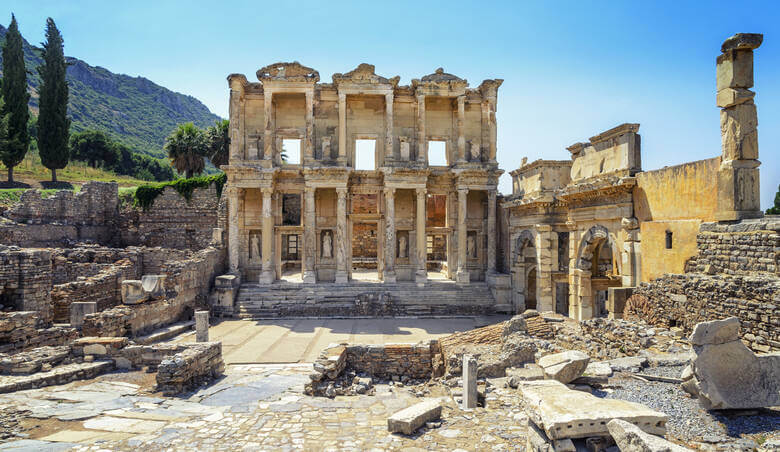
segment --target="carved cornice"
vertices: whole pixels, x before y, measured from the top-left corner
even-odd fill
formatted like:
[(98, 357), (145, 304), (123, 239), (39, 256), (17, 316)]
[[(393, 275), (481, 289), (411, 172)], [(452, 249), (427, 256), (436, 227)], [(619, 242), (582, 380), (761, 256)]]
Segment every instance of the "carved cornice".
[(261, 81), (276, 81), (299, 82), (308, 82), (315, 83), (320, 80), (318, 71), (300, 64), (298, 61), (293, 62), (280, 62), (263, 67), (256, 72), (257, 78)]

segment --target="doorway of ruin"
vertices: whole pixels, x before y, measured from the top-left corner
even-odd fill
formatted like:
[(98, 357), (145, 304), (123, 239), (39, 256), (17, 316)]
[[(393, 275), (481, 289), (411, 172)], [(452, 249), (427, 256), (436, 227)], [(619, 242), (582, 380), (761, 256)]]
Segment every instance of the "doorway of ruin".
[(297, 283), (303, 283), (302, 267), (303, 247), (302, 206), (302, 193), (281, 193), (282, 224), (276, 227), (277, 231), (276, 239), (277, 259), (278, 276), (280, 280)]
[(379, 242), (378, 237), (379, 231), (378, 222), (353, 222), (351, 233), (351, 268), (352, 280), (359, 281), (370, 281), (375, 282), (379, 281)]
[(537, 273), (535, 265), (528, 273), (526, 280), (525, 293), (525, 309), (536, 309), (537, 305)]
[(428, 273), (428, 279), (445, 280), (449, 278), (448, 257), (448, 238), (451, 232), (447, 226), (447, 194), (428, 194), (426, 197), (426, 219), (425, 223), (426, 227), (426, 269)]

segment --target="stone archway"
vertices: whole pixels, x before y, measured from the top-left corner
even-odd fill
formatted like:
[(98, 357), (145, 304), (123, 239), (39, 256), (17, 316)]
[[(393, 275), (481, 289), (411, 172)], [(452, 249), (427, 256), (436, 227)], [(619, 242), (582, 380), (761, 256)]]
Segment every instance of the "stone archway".
[(578, 321), (606, 314), (605, 305), (606, 287), (621, 286), (619, 277), (620, 273), (620, 258), (615, 239), (609, 232), (607, 228), (601, 225), (595, 225), (588, 230), (581, 239), (577, 254), (576, 265), (570, 277), (571, 295), (573, 302), (570, 311)]
[[(528, 280), (529, 272), (537, 267), (538, 263), (537, 258), (536, 241), (534, 235), (530, 230), (527, 229), (520, 232), (513, 242), (512, 259), (512, 275), (513, 294), (512, 298), (515, 312), (520, 313), (527, 309), (527, 300), (531, 298), (536, 305), (537, 296), (536, 292), (538, 285), (534, 280), (533, 288), (529, 287)], [(529, 298), (529, 289), (534, 291)], [(534, 272), (534, 278), (536, 278), (536, 272)]]

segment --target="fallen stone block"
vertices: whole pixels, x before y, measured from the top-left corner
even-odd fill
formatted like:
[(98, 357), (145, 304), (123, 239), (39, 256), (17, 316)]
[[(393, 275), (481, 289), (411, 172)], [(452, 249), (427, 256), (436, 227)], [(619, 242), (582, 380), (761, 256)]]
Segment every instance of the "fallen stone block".
[(690, 450), (659, 437), (645, 432), (634, 424), (620, 419), (613, 419), (607, 423), (608, 430), (622, 452), (689, 452)]
[(690, 371), (686, 370), (683, 376), (682, 388), (696, 397), (702, 407), (709, 410), (722, 409), (746, 409), (767, 407), (780, 405), (780, 353), (757, 355), (750, 351), (739, 338), (739, 321), (735, 317), (729, 319), (698, 323), (690, 337), (695, 355), (690, 366)]
[(643, 368), (647, 366), (647, 358), (643, 356), (632, 356), (613, 359), (607, 362), (614, 372), (639, 372)]
[(141, 303), (145, 301), (149, 298), (148, 294), (144, 291), (142, 281), (140, 280), (126, 280), (121, 282), (121, 295), (123, 304), (130, 305)]
[(613, 419), (621, 419), (631, 422), (647, 432), (661, 435), (665, 434), (667, 418), (665, 414), (651, 409), (641, 404), (620, 400), (599, 398), (585, 392), (572, 390), (557, 381), (545, 380), (544, 381), (526, 382), (520, 385), (518, 389), (522, 396), (524, 409), (530, 420), (542, 429), (550, 440), (569, 438), (583, 438), (609, 435), (606, 423)]
[(410, 435), (427, 422), (433, 421), (439, 419), (442, 411), (442, 406), (440, 400), (428, 400), (419, 403), (395, 413), (387, 419), (388, 425), (388, 431), (392, 433), (402, 433), (406, 435)]
[(509, 320), (505, 322), (502, 331), (502, 341), (515, 333), (527, 333), (527, 327), (525, 319), (522, 315), (516, 315)]
[(588, 355), (579, 351), (571, 350), (565, 352), (547, 355), (539, 359), (538, 363), (544, 371), (546, 377), (556, 380), (562, 383), (568, 383), (581, 376), (587, 367), (590, 359)]
[(165, 297), (165, 285), (166, 275), (143, 275), (141, 280), (143, 289), (147, 294), (150, 299), (159, 299)]
[(517, 388), (520, 383), (526, 381), (536, 381), (544, 379), (544, 371), (539, 367), (529, 367), (525, 368), (510, 368), (506, 369), (506, 374), (508, 378), (508, 385), (512, 388)]

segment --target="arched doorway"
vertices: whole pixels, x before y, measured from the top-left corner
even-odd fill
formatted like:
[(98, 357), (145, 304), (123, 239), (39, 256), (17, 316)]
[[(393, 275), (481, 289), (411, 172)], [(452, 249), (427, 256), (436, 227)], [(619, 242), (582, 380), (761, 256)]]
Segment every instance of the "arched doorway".
[(577, 263), (573, 279), (574, 285), (573, 290), (576, 295), (576, 302), (577, 311), (574, 315), (580, 320), (595, 317), (603, 317), (607, 315), (606, 304), (609, 287), (620, 287), (622, 283), (620, 277), (619, 258), (613, 237), (604, 226), (598, 225), (592, 227), (584, 234), (579, 246)]
[[(536, 293), (537, 283), (536, 281), (537, 253), (534, 236), (530, 230), (523, 230), (516, 238), (513, 243), (513, 254), (512, 265), (513, 301), (515, 312), (521, 313), (526, 309), (531, 309), (528, 303), (533, 303), (533, 308), (536, 309), (537, 298)], [(533, 269), (533, 285), (529, 284), (529, 279)]]

